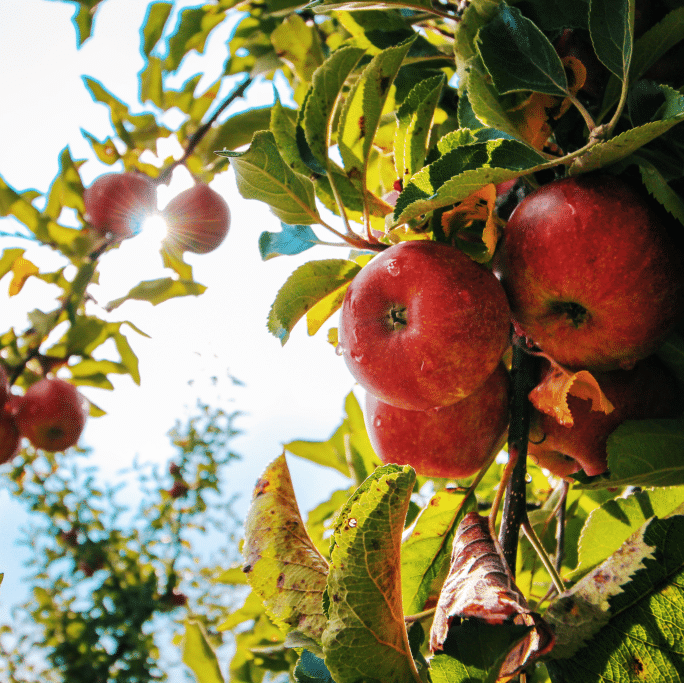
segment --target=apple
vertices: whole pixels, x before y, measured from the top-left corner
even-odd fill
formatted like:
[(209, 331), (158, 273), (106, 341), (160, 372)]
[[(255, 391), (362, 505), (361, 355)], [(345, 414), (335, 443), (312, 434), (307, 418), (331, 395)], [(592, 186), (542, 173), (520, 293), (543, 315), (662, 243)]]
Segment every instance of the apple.
[(494, 452), (502, 448), (508, 424), (510, 376), (501, 362), (497, 368), (476, 391), (455, 404), (423, 411), (406, 410), (392, 406), (367, 393), (365, 411), (367, 430), (375, 452), (383, 463), (409, 464), (419, 475), (455, 479), (468, 477), (477, 472)]
[(227, 203), (220, 195), (205, 184), (200, 183), (174, 197), (161, 212), (169, 230), (164, 244), (174, 250), (205, 254), (214, 250), (224, 241), (230, 226), (230, 211)]
[(157, 211), (156, 185), (152, 179), (145, 175), (131, 172), (105, 174), (99, 177), (85, 190), (83, 196), (86, 219), (99, 235), (104, 237), (109, 233), (119, 238), (130, 237), (139, 232), (143, 221)]
[(501, 274), (518, 330), (562, 366), (602, 371), (630, 367), (653, 352), (684, 313), (684, 258), (668, 233), (667, 220), (630, 184), (614, 176), (587, 174), (555, 181), (541, 187), (521, 201), (506, 224), (502, 241)]
[(170, 497), (174, 499), (180, 498), (185, 496), (190, 489), (189, 485), (185, 482), (181, 480), (176, 480), (173, 484), (171, 488), (168, 492)]
[(346, 292), (340, 316), (338, 353), (342, 355), (352, 375), (363, 388), (384, 402), (409, 410), (423, 410), (455, 403), (477, 390), (496, 368), (509, 342), (510, 311), (503, 288), (492, 273), (452, 246), (438, 242), (421, 240), (403, 242), (390, 247), (374, 258), (353, 279)]
[(618, 370), (594, 374), (602, 390), (615, 409), (608, 414), (592, 409), (591, 401), (570, 395), (566, 398), (575, 423), (568, 428), (549, 415), (535, 412), (527, 453), (540, 465), (561, 478), (583, 469), (590, 477), (607, 471), (607, 441), (610, 434), (624, 421), (630, 419), (674, 418), (681, 415), (684, 405), (681, 389), (673, 377), (655, 356), (640, 361), (632, 370)]
[(10, 396), (10, 389), (8, 377), (7, 373), (3, 365), (0, 362), (0, 409), (9, 400)]
[(61, 451), (76, 445), (84, 427), (86, 419), (83, 397), (73, 385), (59, 378), (44, 378), (29, 387), (24, 395), (17, 401), (16, 416), (16, 423), (22, 436), (26, 437), (34, 447), (50, 451)]
[(14, 416), (10, 409), (8, 401), (0, 409), (0, 464), (3, 464), (13, 459), (19, 452), (21, 444), (21, 436)]

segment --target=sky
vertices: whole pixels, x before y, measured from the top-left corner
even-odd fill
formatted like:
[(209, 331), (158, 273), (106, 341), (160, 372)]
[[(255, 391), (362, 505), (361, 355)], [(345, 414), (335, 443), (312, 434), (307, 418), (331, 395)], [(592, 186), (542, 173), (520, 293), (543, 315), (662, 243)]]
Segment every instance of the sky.
[[(297, 257), (281, 257), (262, 262), (258, 250), (257, 238), (263, 230), (277, 231), (281, 225), (264, 204), (239, 197), (231, 170), (216, 178), (211, 186), (227, 199), (233, 216), (230, 231), (224, 243), (212, 254), (188, 256), (196, 280), (209, 288), (202, 296), (175, 299), (154, 307), (145, 302), (127, 302), (108, 315), (110, 320), (130, 320), (152, 338), (126, 333), (140, 361), (141, 387), (125, 376), (111, 378), (116, 388), (111, 392), (85, 387), (81, 391), (108, 414), (88, 422), (80, 443), (92, 447), (92, 463), (100, 468), (102, 477), (113, 484), (134, 461), (166, 463), (174, 452), (165, 435), (177, 420), (191, 414), (197, 399), (243, 413), (236, 424), (243, 432), (231, 445), (244, 459), (230, 468), (231, 490), (244, 493), (235, 509), (244, 516), (253, 486), (266, 464), (282, 452), (282, 444), (294, 439), (326, 440), (342, 420), (344, 398), (355, 385), (342, 360), (325, 338), (332, 321), (313, 337), (307, 336), (304, 321), (296, 328), (284, 348), (266, 329), (267, 314), (279, 288), (298, 265), (313, 258), (344, 258), (345, 250), (318, 247)], [(92, 100), (81, 79), (87, 74), (137, 111), (137, 73), (142, 66), (138, 35), (148, 0), (106, 0), (97, 12), (93, 37), (78, 51), (71, 19), (74, 5), (46, 0), (0, 0), (0, 92), (4, 93), (0, 116), (0, 175), (17, 191), (33, 188), (45, 193), (58, 170), (58, 153), (68, 145), (73, 158), (89, 160), (80, 170), (86, 184), (111, 168), (100, 165), (81, 133), (83, 128), (100, 139), (112, 133), (106, 108)], [(123, 295), (137, 282), (165, 275), (156, 245), (143, 233), (102, 257), (100, 285), (91, 289), (99, 305)], [(27, 518), (6, 492), (0, 490), (0, 565), (6, 576), (0, 590), (0, 621), (7, 621), (12, 600), (23, 593), (21, 560), (27, 555), (15, 546)], [(26, 328), (26, 312), (36, 307), (49, 311), (55, 297), (53, 287), (32, 278), (17, 297), (8, 298), (8, 278), (0, 281), (0, 330)], [(332, 489), (347, 485), (345, 478), (291, 456), (288, 460), (301, 509), (305, 512), (326, 499)], [(224, 60), (230, 26), (219, 27), (203, 58), (193, 59), (178, 80), (203, 72), (207, 86), (217, 75)], [(34, 248), (29, 241), (0, 237), (0, 250), (17, 245), (27, 249), (26, 256), (44, 270), (52, 266), (50, 250)], [(169, 189), (159, 193), (160, 206), (193, 182), (180, 168)], [(273, 99), (271, 84), (263, 84), (239, 107), (264, 105)], [(0, 218), (0, 231), (15, 230), (10, 220)], [(227, 373), (239, 379), (244, 386), (232, 386)], [(200, 4), (186, 0), (174, 4), (179, 8)], [(227, 378), (214, 387), (211, 376)]]

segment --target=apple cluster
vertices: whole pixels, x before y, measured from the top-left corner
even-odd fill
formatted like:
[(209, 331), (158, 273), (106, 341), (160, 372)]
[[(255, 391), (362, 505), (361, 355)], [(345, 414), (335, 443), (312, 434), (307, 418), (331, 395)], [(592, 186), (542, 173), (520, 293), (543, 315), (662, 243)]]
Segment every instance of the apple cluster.
[(7, 462), (14, 458), (20, 450), (22, 437), (26, 438), (36, 448), (51, 451), (62, 451), (77, 444), (86, 422), (87, 402), (73, 385), (59, 378), (44, 378), (29, 387), (22, 397), (11, 393), (5, 369), (0, 364), (0, 464)]
[(607, 471), (606, 445), (609, 434), (625, 420), (680, 416), (683, 407), (680, 386), (652, 355), (684, 315), (684, 256), (665, 213), (628, 181), (604, 172), (560, 179), (542, 186), (519, 202), (506, 224), (490, 271), (451, 245), (427, 240), (405, 241), (388, 248), (364, 267), (349, 285), (341, 310), (338, 348), (355, 380), (367, 391), (366, 422), (372, 444), (383, 463), (409, 464), (424, 476), (460, 478), (475, 474), (504, 443), (508, 423), (509, 377), (503, 359), (513, 332), (530, 352), (549, 359), (545, 372), (553, 365), (572, 371), (588, 370), (614, 407), (608, 415), (594, 410), (589, 399), (568, 398), (575, 424), (566, 427), (545, 413), (535, 413), (528, 452), (556, 476), (566, 476), (583, 468), (589, 476)]
[[(131, 172), (105, 174), (97, 178), (84, 192), (85, 217), (94, 233), (101, 238), (120, 240), (131, 237), (139, 232), (145, 219), (157, 213), (156, 182), (145, 174)], [(214, 250), (224, 241), (230, 226), (230, 212), (226, 201), (216, 192), (203, 183), (198, 183), (173, 198), (160, 213), (167, 226), (167, 234), (164, 241), (164, 249), (175, 253), (190, 252), (204, 254)]]

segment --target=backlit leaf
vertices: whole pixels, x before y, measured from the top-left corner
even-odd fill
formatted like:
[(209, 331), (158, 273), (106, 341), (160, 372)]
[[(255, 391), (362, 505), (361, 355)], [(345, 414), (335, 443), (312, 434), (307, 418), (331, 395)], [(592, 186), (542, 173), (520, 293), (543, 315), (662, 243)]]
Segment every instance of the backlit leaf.
[(308, 536), (298, 508), (285, 456), (281, 455), (268, 466), (257, 483), (245, 524), (245, 540), (243, 551), (245, 562), (243, 569), (253, 590), (259, 594), (269, 614), (284, 631), (297, 630), (319, 643), (326, 623), (323, 611), (323, 593), (329, 566)]
[(314, 0), (306, 6), (317, 13), (326, 13), (332, 10), (346, 10), (351, 11), (380, 9), (400, 9), (403, 7), (412, 11), (421, 10), (429, 12), (433, 9), (432, 3), (428, 0)]
[(148, 57), (163, 35), (165, 25), (173, 7), (173, 3), (169, 2), (155, 2), (148, 9), (144, 24), (141, 31), (142, 35), (142, 52)]
[(345, 259), (331, 259), (320, 261), (313, 261), (306, 263), (295, 270), (278, 292), (268, 317), (268, 330), (285, 344), (294, 326), (314, 305), (346, 283), (350, 282), (360, 269), (360, 265)]
[(200, 622), (190, 620), (186, 620), (182, 643), (183, 661), (192, 671), (198, 683), (223, 683), (224, 679), (221, 672), (216, 655), (209, 643), (206, 635)]
[(347, 282), (316, 303), (306, 314), (307, 320), (307, 332), (312, 337), (332, 315), (341, 308), (350, 282)]
[(328, 618), (322, 641), (326, 665), (337, 683), (355, 683), (361, 680), (395, 683), (420, 682), (410, 649), (403, 617), (401, 598), (400, 551), (402, 531), (415, 480), (415, 473), (411, 468), (387, 465), (378, 469), (360, 486), (339, 515), (331, 543), (331, 562), (326, 593), (327, 614)]
[(302, 81), (307, 82), (311, 81), (314, 71), (323, 63), (324, 59), (317, 30), (314, 24), (310, 26), (297, 14), (290, 15), (271, 32), (270, 38), (278, 56), (282, 60), (292, 68)]
[(197, 296), (201, 294), (206, 290), (206, 286), (193, 281), (188, 281), (178, 280), (171, 278), (161, 278), (159, 279), (142, 282), (134, 287), (124, 296), (118, 299), (111, 301), (105, 306), (106, 310), (111, 311), (118, 307), (125, 302), (131, 300), (147, 301), (152, 304), (155, 305), (172, 298), (182, 296)]
[(266, 231), (261, 233), (259, 240), (259, 250), (263, 260), (267, 260), (280, 255), (295, 255), (307, 250), (321, 242), (311, 228), (307, 225), (289, 225), (282, 223), (282, 232), (276, 233)]

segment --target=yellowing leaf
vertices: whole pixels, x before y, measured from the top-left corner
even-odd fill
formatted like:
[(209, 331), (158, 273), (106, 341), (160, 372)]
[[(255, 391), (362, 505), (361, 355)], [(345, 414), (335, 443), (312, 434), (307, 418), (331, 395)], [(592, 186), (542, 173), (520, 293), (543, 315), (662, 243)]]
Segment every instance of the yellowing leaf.
[(268, 466), (257, 483), (245, 525), (245, 541), (243, 551), (245, 562), (243, 569), (252, 588), (260, 597), (268, 613), (284, 631), (296, 630), (319, 643), (326, 624), (322, 596), (325, 589), (328, 566), (307, 534), (296, 500), (285, 456), (281, 455)]
[(568, 427), (575, 423), (567, 401), (568, 394), (582, 399), (591, 401), (592, 409), (609, 414), (614, 408), (601, 389), (597, 381), (591, 373), (585, 370), (573, 373), (565, 369), (556, 363), (552, 363), (549, 368), (544, 374), (541, 381), (530, 393), (529, 398), (533, 405), (540, 411), (552, 416), (561, 424)]
[(9, 288), (9, 296), (15, 296), (20, 292), (28, 278), (39, 273), (39, 269), (31, 262), (21, 256), (13, 262), (12, 267), (13, 276)]
[(328, 295), (315, 304), (312, 308), (307, 311), (307, 330), (309, 335), (313, 336), (330, 317), (341, 307), (350, 282), (348, 282)]

